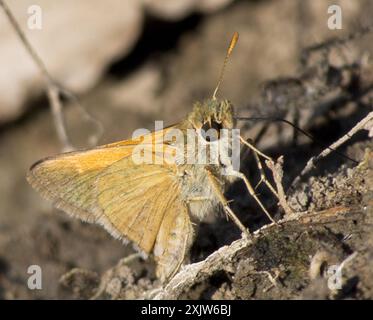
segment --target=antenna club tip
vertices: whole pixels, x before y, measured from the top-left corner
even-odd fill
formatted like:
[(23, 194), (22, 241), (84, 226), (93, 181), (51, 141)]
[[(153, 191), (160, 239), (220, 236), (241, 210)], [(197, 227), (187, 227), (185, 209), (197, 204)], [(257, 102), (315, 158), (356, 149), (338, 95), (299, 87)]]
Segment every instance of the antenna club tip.
[(228, 48), (224, 62), (221, 70), (219, 79), (216, 87), (213, 94), (213, 99), (216, 100), (216, 95), (219, 89), (223, 76), (225, 67), (230, 56), (238, 40), (239, 36), (238, 32), (234, 32), (230, 44)]
[(234, 32), (234, 33), (231, 40), (229, 48), (227, 54), (229, 56), (236, 45), (239, 38), (239, 36), (238, 32)]

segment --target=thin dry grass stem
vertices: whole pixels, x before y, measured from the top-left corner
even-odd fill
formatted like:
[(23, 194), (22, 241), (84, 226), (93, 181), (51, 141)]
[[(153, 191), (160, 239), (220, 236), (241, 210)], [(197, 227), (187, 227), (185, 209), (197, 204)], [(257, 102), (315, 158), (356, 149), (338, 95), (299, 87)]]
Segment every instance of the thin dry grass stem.
[(38, 68), (44, 80), (46, 86), (47, 96), (51, 109), (55, 128), (56, 130), (57, 136), (62, 146), (63, 151), (69, 151), (74, 150), (74, 148), (67, 133), (65, 120), (63, 114), (63, 105), (60, 96), (64, 95), (70, 98), (78, 105), (80, 110), (86, 119), (94, 123), (97, 128), (97, 133), (90, 137), (89, 141), (92, 145), (96, 144), (102, 133), (102, 124), (91, 116), (80, 104), (75, 96), (66, 89), (61, 87), (52, 77), (48, 71), (43, 61), (32, 46), (25, 35), (10, 9), (4, 0), (0, 0), (0, 6), (2, 7), (5, 14), (9, 20), (11, 25), (28, 53)]
[(267, 292), (274, 287), (276, 287), (278, 286), (278, 282), (277, 280), (280, 274), (279, 270), (276, 270), (275, 275), (276, 276), (272, 276), (270, 272), (268, 271), (259, 271), (256, 273), (261, 274), (265, 274), (268, 278), (271, 284), (268, 287), (263, 289), (263, 292)]
[(364, 129), (370, 131), (373, 126), (373, 112), (371, 112), (360, 121), (347, 133), (325, 149), (318, 155), (310, 158), (301, 173), (294, 180), (291, 185), (290, 190), (293, 190), (296, 185), (301, 181), (301, 179), (313, 169), (316, 162), (321, 159), (324, 158), (344, 143), (350, 139), (359, 131)]

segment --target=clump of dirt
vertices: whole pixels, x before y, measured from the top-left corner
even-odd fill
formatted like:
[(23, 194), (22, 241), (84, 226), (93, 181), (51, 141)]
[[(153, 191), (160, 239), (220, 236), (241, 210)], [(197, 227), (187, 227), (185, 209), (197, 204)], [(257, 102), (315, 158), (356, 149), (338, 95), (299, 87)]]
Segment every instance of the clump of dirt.
[[(300, 212), (304, 207), (311, 211), (316, 211), (337, 206), (351, 206), (361, 204), (364, 196), (368, 191), (372, 189), (373, 174), (371, 170), (366, 169), (372, 166), (371, 160), (372, 156), (372, 143), (364, 143), (366, 151), (363, 162), (354, 168), (350, 168), (345, 165), (340, 166), (336, 173), (328, 174), (325, 176), (315, 177), (311, 177), (307, 183), (303, 183), (300, 190), (292, 196), (290, 202), (293, 208), (297, 208)], [(353, 148), (359, 150), (361, 147), (361, 143), (357, 143)]]

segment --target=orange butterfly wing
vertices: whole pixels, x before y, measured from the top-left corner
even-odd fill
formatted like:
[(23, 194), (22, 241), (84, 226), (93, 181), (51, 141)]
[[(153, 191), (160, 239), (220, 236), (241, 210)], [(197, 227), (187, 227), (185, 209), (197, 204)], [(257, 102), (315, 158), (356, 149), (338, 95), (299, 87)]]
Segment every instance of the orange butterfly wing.
[(141, 141), (151, 148), (156, 144), (163, 142), (162, 138), (165, 133), (166, 129), (146, 136), (142, 139), (122, 141), (86, 151), (68, 153), (46, 159), (38, 162), (31, 167), (27, 177), (30, 184), (47, 198), (53, 201), (55, 206), (85, 221), (100, 223), (115, 237), (124, 239), (128, 238), (138, 245), (140, 249), (146, 253), (151, 253), (164, 217), (171, 209), (175, 211), (175, 203), (177, 203), (182, 213), (186, 212), (185, 205), (181, 202), (179, 186), (175, 173), (176, 167), (171, 165), (161, 165), (151, 164), (137, 165), (133, 163), (131, 155), (133, 150)]

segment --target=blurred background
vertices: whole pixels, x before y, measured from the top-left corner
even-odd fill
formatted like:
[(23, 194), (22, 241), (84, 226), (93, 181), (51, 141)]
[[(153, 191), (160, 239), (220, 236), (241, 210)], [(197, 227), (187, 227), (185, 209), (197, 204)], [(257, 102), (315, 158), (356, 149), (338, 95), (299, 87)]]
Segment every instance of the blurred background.
[[(329, 112), (330, 105), (326, 103), (316, 110), (313, 102), (329, 93), (339, 94), (354, 84), (352, 79), (356, 70), (367, 78), (371, 77), (367, 62), (372, 51), (372, 37), (369, 33), (339, 47), (332, 52), (319, 51), (314, 63), (304, 49), (334, 37), (343, 38), (370, 24), (373, 11), (373, 1), (330, 0), (183, 0), (179, 1), (169, 0), (78, 0), (7, 0), (8, 4), (27, 37), (44, 62), (52, 77), (79, 97), (81, 103), (105, 128), (98, 144), (127, 139), (137, 127), (153, 130), (154, 120), (165, 120), (165, 126), (179, 121), (190, 111), (194, 102), (212, 96), (230, 39), (235, 31), (239, 32), (240, 38), (227, 67), (219, 96), (231, 100), (238, 114), (250, 116), (263, 115), (298, 118), (298, 125), (307, 128), (326, 143), (334, 141), (369, 111), (368, 107), (345, 104), (340, 119), (338, 111), (332, 110), (327, 121), (319, 116)], [(43, 200), (26, 182), (25, 175), (32, 163), (44, 157), (60, 153), (62, 146), (56, 135), (42, 77), (3, 13), (0, 9), (0, 298), (72, 298), (78, 295), (77, 291), (64, 289), (59, 282), (61, 276), (74, 267), (86, 268), (100, 274), (133, 250), (110, 237), (102, 228), (72, 220)], [(76, 148), (89, 148), (90, 137), (97, 134), (97, 127), (85, 117), (76, 105), (65, 98), (64, 109), (69, 137)], [(258, 145), (275, 156), (287, 150), (275, 150), (279, 130), (283, 130), (283, 143), (290, 146), (291, 129), (275, 128)], [(43, 272), (43, 290), (30, 291), (27, 287), (27, 267), (32, 264), (41, 265)], [(301, 168), (307, 158), (319, 150), (314, 146), (304, 145), (304, 138), (300, 137), (299, 158), (294, 157), (294, 145), (288, 149), (293, 152), (287, 165)], [(342, 29), (332, 30), (328, 28), (328, 6), (336, 4), (342, 8)], [(237, 237), (236, 233), (220, 241), (215, 239), (195, 250), (197, 258), (202, 258), (225, 242)], [(42, 14), (41, 29), (29, 29), (28, 24), (31, 15), (28, 11), (31, 5), (40, 6)], [(133, 266), (139, 279), (152, 274), (141, 260)], [(311, 121), (317, 118), (324, 131), (312, 131)], [(361, 160), (363, 153), (361, 148), (352, 155)], [(246, 136), (255, 128), (249, 124)], [(368, 136), (362, 135), (357, 139), (364, 140)]]

